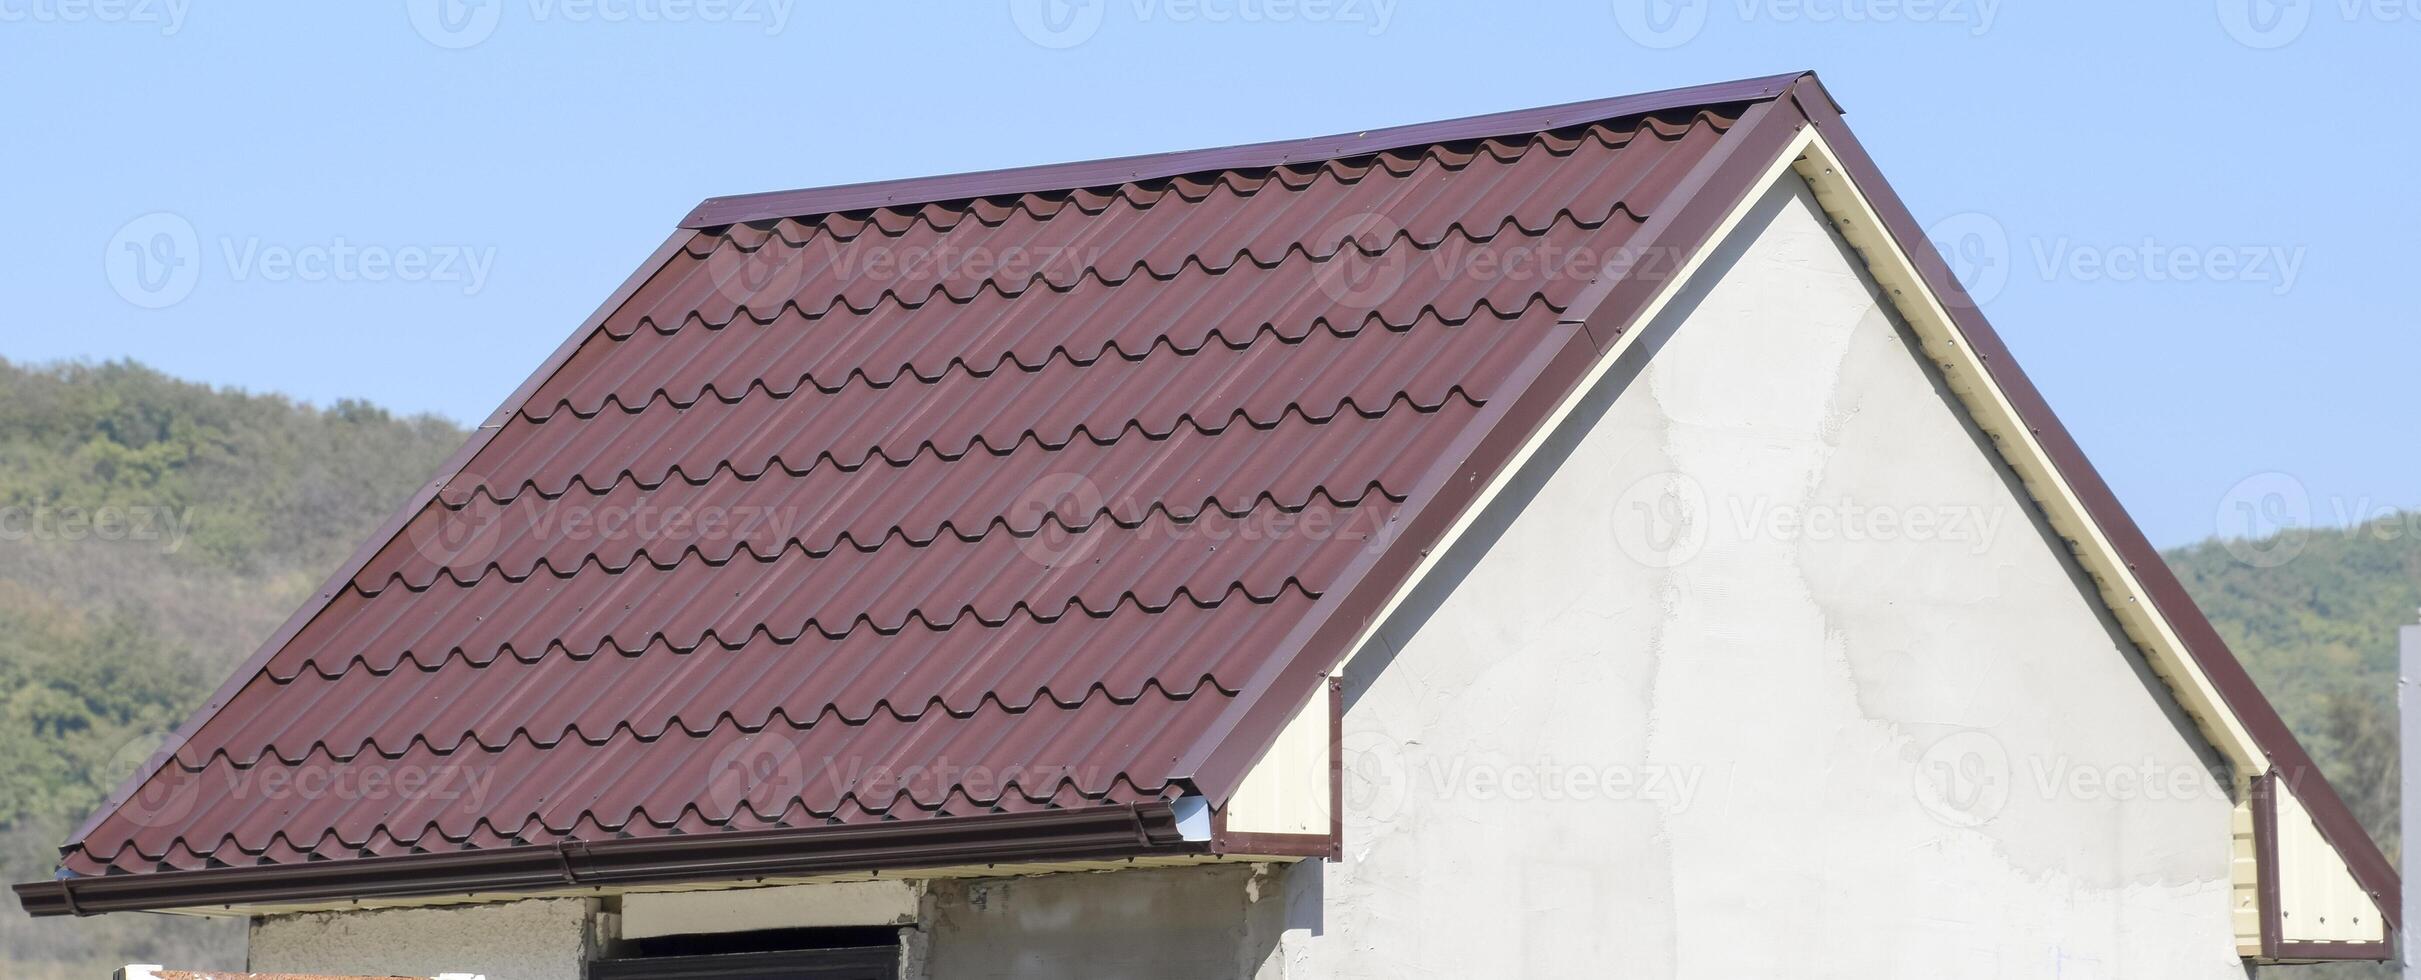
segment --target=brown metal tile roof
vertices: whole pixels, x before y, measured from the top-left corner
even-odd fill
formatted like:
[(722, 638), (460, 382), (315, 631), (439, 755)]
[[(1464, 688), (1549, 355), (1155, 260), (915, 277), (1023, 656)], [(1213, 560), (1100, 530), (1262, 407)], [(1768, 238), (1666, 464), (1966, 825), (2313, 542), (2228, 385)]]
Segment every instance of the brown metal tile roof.
[(1005, 860), (1088, 860), (1185, 848), (1169, 800), (1190, 791), (1220, 802), (1445, 532), (1805, 127), (1824, 135), (2146, 590), (2359, 878), (2397, 922), (2395, 875), (1978, 315), (1811, 76), (1803, 73), (1324, 139), (708, 200), (416, 496), (63, 849), (63, 881), (16, 886), (33, 914), (692, 880)]
[(1753, 104), (1781, 88), (1767, 80), (1677, 100), (1536, 113), (1479, 132), (1419, 134), (1345, 155), (1179, 172), (971, 197), (928, 183), (935, 198), (835, 213), (791, 193), (787, 209), (691, 230), (503, 416), (493, 434), (177, 747), (130, 806), (104, 816), (65, 851), (64, 868), (78, 875), (123, 874), (1155, 802), (1187, 790), (1185, 760), (1226, 725), (1248, 683), (1398, 535), (1418, 487), (1581, 330), (1568, 317), (1610, 257), (1635, 243)]

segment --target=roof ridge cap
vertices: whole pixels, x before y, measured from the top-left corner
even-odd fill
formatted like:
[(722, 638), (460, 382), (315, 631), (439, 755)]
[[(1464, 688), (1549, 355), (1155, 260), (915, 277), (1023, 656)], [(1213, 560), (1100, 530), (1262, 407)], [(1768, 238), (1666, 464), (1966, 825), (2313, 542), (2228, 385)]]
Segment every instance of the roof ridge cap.
[(708, 198), (691, 211), (680, 226), (691, 230), (782, 217), (1108, 185), (1208, 171), (1265, 167), (1357, 156), (1414, 145), (1544, 131), (1613, 118), (1710, 105), (1767, 102), (1785, 95), (1808, 71), (1776, 75), (1318, 137), (1073, 162)]

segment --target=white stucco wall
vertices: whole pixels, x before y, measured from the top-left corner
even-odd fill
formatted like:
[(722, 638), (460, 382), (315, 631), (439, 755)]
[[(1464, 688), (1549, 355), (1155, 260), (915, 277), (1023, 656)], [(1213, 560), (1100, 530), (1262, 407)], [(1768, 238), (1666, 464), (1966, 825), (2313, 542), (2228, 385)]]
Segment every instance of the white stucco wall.
[(2230, 806), (2204, 747), (2107, 617), (1981, 436), (1965, 425), (1795, 179), (1761, 206), (1727, 248), (1728, 273), (1642, 338), (1662, 349), (1618, 368), (1445, 566), (1448, 572), (1348, 664), (1346, 860), (1296, 872), (1321, 878), (1325, 921), (1286, 935), (1284, 977), (1553, 976), (1724, 977), (2243, 977), (2229, 916)]
[(256, 918), (250, 932), (249, 969), (254, 972), (389, 976), (434, 976), (440, 973), (481, 973), (489, 980), (582, 980), (593, 903), (579, 899), (556, 899), (473, 906), (377, 910)]

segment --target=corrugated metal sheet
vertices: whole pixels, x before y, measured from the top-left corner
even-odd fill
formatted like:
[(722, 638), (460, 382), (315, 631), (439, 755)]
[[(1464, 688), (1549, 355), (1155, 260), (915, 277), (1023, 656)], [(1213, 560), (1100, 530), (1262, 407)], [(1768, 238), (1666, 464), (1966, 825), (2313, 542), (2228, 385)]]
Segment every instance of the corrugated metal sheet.
[(124, 804), (66, 851), (75, 874), (132, 873), (1153, 802), (1182, 791), (1175, 768), (1328, 594), (1401, 531), (1407, 498), (1575, 328), (1564, 316), (1722, 144), (1750, 97), (1734, 90), (1725, 104), (1561, 121), (1554, 132), (1499, 130), (1312, 159), (1029, 192), (943, 195), (875, 210), (791, 214), (699, 229), (560, 363), (477, 453)]

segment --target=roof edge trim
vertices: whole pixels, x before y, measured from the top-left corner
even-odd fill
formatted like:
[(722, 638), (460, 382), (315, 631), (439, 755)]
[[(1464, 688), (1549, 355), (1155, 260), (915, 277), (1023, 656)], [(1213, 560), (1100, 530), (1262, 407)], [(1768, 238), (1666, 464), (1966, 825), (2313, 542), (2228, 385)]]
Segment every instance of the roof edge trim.
[(1155, 802), (1021, 813), (947, 817), (857, 826), (834, 826), (519, 846), (491, 850), (401, 855), (279, 866), (241, 867), (58, 879), (12, 886), (27, 914), (38, 917), (229, 906), (534, 891), (592, 886), (749, 879), (996, 863), (1110, 859), (1200, 851), (1204, 845), (1186, 841), (1171, 803)]
[(1808, 72), (1799, 72), (1338, 135), (1205, 149), (710, 198), (699, 204), (680, 225), (691, 230), (748, 222), (875, 208), (1110, 185), (1216, 170), (1260, 168), (1352, 157), (1418, 145), (1545, 131), (1609, 119), (1683, 108), (1765, 101), (1779, 97)]

